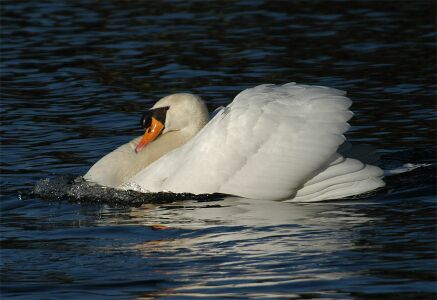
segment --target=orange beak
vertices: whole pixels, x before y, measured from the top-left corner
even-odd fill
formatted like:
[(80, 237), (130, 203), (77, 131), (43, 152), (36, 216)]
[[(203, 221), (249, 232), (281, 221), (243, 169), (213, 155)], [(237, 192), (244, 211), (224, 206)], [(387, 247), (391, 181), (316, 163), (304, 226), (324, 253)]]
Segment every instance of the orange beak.
[(160, 134), (164, 128), (164, 124), (163, 124), (159, 121), (153, 117), (152, 118), (151, 125), (147, 128), (141, 140), (137, 146), (136, 145), (135, 152), (137, 153), (141, 151), (145, 146), (151, 142), (153, 142)]

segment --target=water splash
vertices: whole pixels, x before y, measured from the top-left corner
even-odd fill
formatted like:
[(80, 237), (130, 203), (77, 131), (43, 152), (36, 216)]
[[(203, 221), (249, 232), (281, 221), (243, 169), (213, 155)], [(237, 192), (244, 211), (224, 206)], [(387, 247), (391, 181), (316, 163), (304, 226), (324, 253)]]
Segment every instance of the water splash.
[(384, 170), (384, 176), (390, 176), (399, 174), (412, 171), (418, 168), (431, 166), (433, 165), (428, 163), (418, 164), (406, 163), (399, 167), (392, 169), (388, 169)]
[(209, 201), (216, 201), (222, 199), (224, 195), (218, 194), (209, 194), (197, 195), (186, 193), (172, 193), (168, 192), (150, 193), (146, 193), (130, 190), (120, 190), (96, 185), (86, 181), (82, 177), (60, 176), (62, 177), (48, 178), (38, 181), (32, 190), (32, 194), (46, 200), (65, 201), (80, 203), (100, 203), (118, 206), (140, 206), (144, 204), (160, 204), (186, 200)]

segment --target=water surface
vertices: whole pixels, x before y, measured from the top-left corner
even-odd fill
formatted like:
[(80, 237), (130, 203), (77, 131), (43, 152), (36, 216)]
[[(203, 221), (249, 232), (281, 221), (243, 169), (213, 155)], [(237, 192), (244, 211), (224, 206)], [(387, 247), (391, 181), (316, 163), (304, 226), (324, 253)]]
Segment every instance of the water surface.
[[(344, 299), (432, 299), (436, 296), (435, 157), (436, 37), (434, 1), (352, 2), (313, 1), (309, 2), (231, 1), (226, 3), (210, 1), (164, 1), (160, 2), (114, 1), (2, 1), (1, 6), (1, 206), (1, 295), (6, 299), (189, 299), (193, 298)], [(382, 155), (382, 167), (391, 168), (405, 163), (432, 164), (387, 179), (388, 187), (360, 198), (307, 204), (299, 204), (217, 197), (206, 199), (183, 197), (152, 199), (138, 195), (93, 194), (88, 198), (69, 180), (85, 173), (94, 162), (110, 150), (140, 134), (139, 120), (143, 111), (165, 94), (184, 91), (200, 94), (212, 109), (228, 103), (242, 89), (265, 83), (285, 83), (290, 81), (328, 86), (346, 90), (353, 101), (354, 118), (347, 136), (353, 142), (372, 144)], [(56, 186), (52, 195), (32, 194), (33, 187), (49, 177)], [(159, 230), (154, 224), (169, 226), (169, 230)], [(126, 200), (124, 206), (115, 200)]]

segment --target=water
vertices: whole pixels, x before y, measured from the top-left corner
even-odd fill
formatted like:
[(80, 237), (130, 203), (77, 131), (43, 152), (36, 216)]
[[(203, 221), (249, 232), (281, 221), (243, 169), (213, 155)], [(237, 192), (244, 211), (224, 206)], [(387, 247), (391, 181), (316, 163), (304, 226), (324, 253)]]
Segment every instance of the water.
[[(436, 296), (435, 117), (436, 60), (435, 5), (433, 1), (412, 2), (278, 2), (264, 1), (200, 2), (74, 1), (1, 1), (1, 70), (2, 76), (1, 177), (1, 296), (5, 299), (126, 299), (257, 298), (280, 299), (322, 298), (331, 299), (432, 299)], [(188, 195), (157, 197), (80, 189), (72, 178), (84, 174), (93, 163), (107, 152), (141, 133), (138, 123), (143, 111), (159, 98), (170, 93), (185, 91), (202, 94), (210, 109), (227, 104), (242, 89), (264, 83), (285, 83), (290, 81), (328, 86), (348, 90), (355, 114), (348, 137), (351, 141), (370, 144), (379, 149), (384, 167), (389, 168), (409, 163), (430, 165), (388, 178), (386, 188), (356, 199), (306, 204), (298, 204), (217, 197), (196, 199)], [(40, 188), (38, 196), (32, 192), (36, 184)], [(162, 231), (155, 224), (169, 226)]]

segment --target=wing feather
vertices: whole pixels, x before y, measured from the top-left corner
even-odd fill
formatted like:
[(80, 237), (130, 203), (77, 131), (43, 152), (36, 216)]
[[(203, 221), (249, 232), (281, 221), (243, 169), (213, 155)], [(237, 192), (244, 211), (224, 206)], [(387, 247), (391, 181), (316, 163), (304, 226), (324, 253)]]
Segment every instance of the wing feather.
[(349, 109), (351, 101), (345, 96), (345, 92), (331, 88), (301, 85), (291, 83), (280, 86), (274, 85), (262, 85), (245, 90), (236, 96), (233, 102), (217, 113), (214, 117), (195, 137), (181, 147), (169, 153), (132, 178), (133, 182), (152, 192), (165, 190), (174, 192), (209, 193), (219, 192), (251, 198), (284, 199), (293, 197), (302, 186), (319, 171), (330, 163), (340, 144), (344, 142), (343, 134), (349, 127), (346, 122), (353, 116)]

